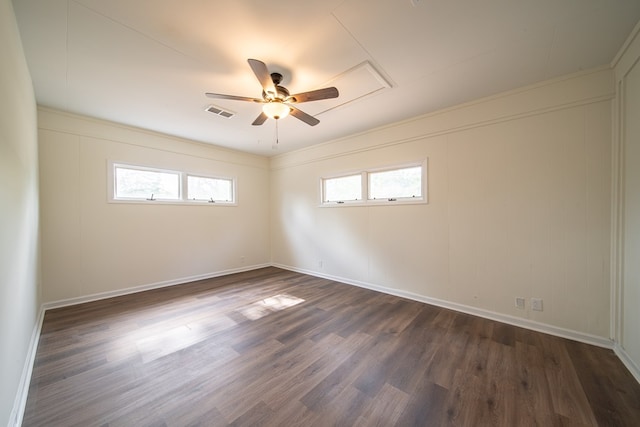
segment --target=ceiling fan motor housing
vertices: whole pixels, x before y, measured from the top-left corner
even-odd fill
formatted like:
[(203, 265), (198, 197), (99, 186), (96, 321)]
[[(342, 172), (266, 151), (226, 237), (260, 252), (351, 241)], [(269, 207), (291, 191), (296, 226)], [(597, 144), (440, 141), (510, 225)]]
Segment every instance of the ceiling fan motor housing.
[(279, 85), (282, 82), (283, 76), (282, 74), (275, 72), (274, 72), (270, 74), (272, 80), (275, 86)]
[(271, 101), (275, 100), (282, 101), (287, 101), (290, 96), (290, 94), (288, 90), (282, 86), (276, 85), (275, 84), (276, 94), (272, 95), (271, 93), (267, 94), (264, 90), (262, 95), (264, 100), (266, 101)]
[(267, 101), (277, 100), (281, 101), (285, 101), (289, 98), (290, 94), (288, 90), (284, 87), (279, 85), (282, 81), (283, 77), (280, 73), (275, 72), (270, 74), (272, 80), (276, 91), (276, 93), (272, 95), (271, 93), (267, 94), (264, 90), (263, 93), (263, 98)]

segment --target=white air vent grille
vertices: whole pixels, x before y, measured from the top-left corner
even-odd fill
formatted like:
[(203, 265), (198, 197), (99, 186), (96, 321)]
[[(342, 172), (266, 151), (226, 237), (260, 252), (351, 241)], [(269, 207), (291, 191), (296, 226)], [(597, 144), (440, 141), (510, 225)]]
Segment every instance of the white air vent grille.
[(234, 116), (236, 114), (235, 113), (228, 110), (225, 110), (220, 107), (213, 105), (209, 105), (205, 110), (212, 113), (226, 118), (230, 118)]

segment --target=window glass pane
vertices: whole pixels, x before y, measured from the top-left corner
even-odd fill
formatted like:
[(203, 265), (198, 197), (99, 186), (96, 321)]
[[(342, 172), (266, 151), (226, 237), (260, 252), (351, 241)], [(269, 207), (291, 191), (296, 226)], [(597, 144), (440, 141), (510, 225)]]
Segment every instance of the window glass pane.
[(356, 175), (334, 178), (324, 179), (324, 201), (326, 202), (362, 200), (362, 179), (360, 174)]
[(231, 202), (233, 201), (233, 181), (229, 179), (212, 178), (193, 176), (189, 175), (187, 179), (188, 193), (188, 200), (207, 200)]
[(369, 173), (369, 199), (409, 198), (416, 197), (422, 197), (422, 168), (419, 166), (415, 167)]
[(180, 175), (176, 173), (148, 170), (133, 169), (120, 167), (116, 167), (115, 172), (115, 198), (126, 198), (147, 199), (152, 197), (155, 199), (161, 199), (180, 200)]

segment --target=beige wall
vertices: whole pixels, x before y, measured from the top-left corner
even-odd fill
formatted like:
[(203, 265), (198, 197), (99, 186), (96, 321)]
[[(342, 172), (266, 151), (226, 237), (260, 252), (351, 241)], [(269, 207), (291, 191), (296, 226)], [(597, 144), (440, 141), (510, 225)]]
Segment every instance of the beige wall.
[(36, 107), (30, 77), (24, 56), (10, 0), (0, 0), (0, 255), (0, 425), (14, 424), (19, 416), (20, 399), (28, 381), (30, 344), (36, 330), (39, 307), (38, 234), (38, 159), (36, 133)]
[[(180, 282), (264, 265), (275, 264), (572, 337), (604, 343), (615, 334), (618, 354), (640, 381), (640, 201), (640, 65), (640, 40), (637, 27), (611, 69), (595, 70), (522, 89), (300, 151), (266, 159), (42, 108), (37, 123), (33, 91), (10, 0), (0, 1), (0, 238), (0, 424), (13, 424), (20, 416), (37, 331), (39, 303), (72, 302), (146, 287)], [(108, 204), (106, 167), (109, 160), (238, 177), (240, 203), (238, 207)], [(319, 176), (428, 159), (428, 205), (319, 208)], [(532, 312), (530, 297), (544, 298), (544, 312)], [(528, 298), (525, 311), (513, 307), (516, 295)], [(614, 127), (610, 118), (615, 80), (617, 93)], [(612, 130), (617, 144), (612, 159), (610, 147)], [(42, 294), (41, 299), (39, 253), (42, 257)], [(613, 269), (608, 258), (613, 236)], [(38, 180), (38, 146), (40, 151), (40, 192)], [(610, 276), (614, 284), (614, 298), (610, 298)]]
[[(183, 282), (263, 265), (269, 263), (268, 182), (268, 164), (265, 158), (186, 141), (93, 119), (41, 108), (38, 117), (39, 133), (42, 217), (42, 261), (44, 302), (70, 302), (118, 293), (137, 288)], [(212, 175), (237, 177), (239, 202), (237, 206), (144, 204), (107, 203), (107, 167), (109, 161), (121, 162)]]
[(640, 58), (640, 24), (630, 37), (629, 42), (623, 49), (616, 63), (615, 70), (618, 93), (618, 127), (617, 137), (619, 157), (617, 175), (619, 182), (617, 186), (619, 197), (615, 212), (618, 212), (618, 229), (614, 249), (618, 251), (618, 270), (615, 282), (618, 297), (617, 336), (621, 357), (640, 382), (640, 66), (637, 62)]
[[(419, 299), (510, 322), (604, 344), (609, 341), (610, 297), (611, 102), (614, 92), (611, 69), (600, 69), (523, 89), (271, 159), (272, 259), (275, 264)], [(416, 161), (427, 158), (429, 204), (361, 207), (319, 207), (320, 176)], [(530, 310), (530, 297), (543, 298), (544, 312)], [(528, 298), (525, 311), (515, 308), (515, 296)]]

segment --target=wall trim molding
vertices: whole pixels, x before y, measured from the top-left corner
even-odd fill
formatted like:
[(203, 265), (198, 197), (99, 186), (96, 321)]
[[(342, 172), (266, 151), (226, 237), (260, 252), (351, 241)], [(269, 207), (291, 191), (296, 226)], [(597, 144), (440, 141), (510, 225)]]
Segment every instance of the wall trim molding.
[(45, 309), (42, 305), (39, 310), (37, 319), (33, 329), (18, 388), (15, 397), (13, 409), (10, 416), (8, 426), (20, 427), (22, 424), (24, 413), (26, 406), (35, 359), (44, 318)]
[(626, 209), (626, 194), (627, 188), (626, 175), (627, 169), (626, 158), (627, 138), (625, 131), (627, 116), (625, 112), (628, 76), (640, 63), (640, 22), (638, 22), (612, 62), (616, 89), (616, 95), (612, 113), (612, 163), (611, 256), (611, 322), (615, 337), (615, 343), (614, 352), (632, 374), (640, 383), (640, 358), (636, 355), (632, 356), (623, 347), (625, 340), (625, 329), (634, 330), (634, 326), (630, 324), (625, 324), (625, 263), (631, 260), (626, 259), (625, 248), (627, 214)]
[(611, 192), (610, 263), (611, 267), (610, 274), (610, 325), (611, 333), (617, 343), (621, 341), (622, 309), (622, 281), (624, 270), (623, 260), (624, 248), (624, 212), (625, 160), (623, 134), (624, 118), (622, 114), (624, 102), (624, 79), (616, 80), (616, 98), (612, 105), (612, 138), (611, 151), (612, 155), (611, 174)]
[(319, 162), (346, 156), (408, 143), (421, 140), (488, 126), (520, 119), (538, 116), (557, 111), (589, 105), (597, 103), (610, 101), (615, 98), (612, 94), (602, 95), (591, 98), (543, 108), (522, 113), (519, 113), (472, 123), (460, 125), (441, 130), (426, 132), (414, 136), (378, 143), (373, 143), (369, 146), (361, 147), (330, 154), (313, 157), (275, 166), (272, 163), (271, 170), (280, 170)]
[(623, 348), (617, 343), (616, 343), (613, 349), (615, 353), (625, 366), (640, 384), (640, 368), (633, 360)]
[[(261, 155), (244, 152), (230, 148), (170, 135), (102, 119), (38, 105), (38, 131), (42, 130), (61, 133), (93, 139), (108, 141), (126, 145), (170, 153), (232, 164), (240, 166), (262, 169), (269, 169), (267, 158)], [(115, 129), (117, 134), (105, 135), (104, 127)], [(186, 151), (175, 148), (175, 143), (190, 148)], [(50, 116), (55, 116), (63, 120), (52, 121)], [(68, 122), (81, 123), (82, 125), (70, 126)]]
[(611, 62), (610, 67), (615, 69), (619, 65), (629, 50), (636, 38), (640, 33), (640, 22), (638, 22), (633, 29), (619, 50), (614, 58)]
[[(280, 170), (367, 151), (467, 130), (529, 117), (533, 117), (548, 113), (612, 100), (615, 96), (615, 89), (611, 83), (611, 89), (595, 91), (584, 97), (576, 97), (568, 100), (562, 99), (548, 100), (540, 104), (534, 100), (529, 100), (527, 108), (514, 111), (503, 106), (489, 116), (479, 120), (460, 119), (452, 121), (448, 126), (421, 132), (408, 137), (389, 140), (382, 137), (377, 142), (375, 137), (389, 130), (400, 128), (446, 115), (465, 115), (467, 110), (476, 108), (481, 104), (507, 101), (514, 97), (529, 96), (528, 93), (537, 89), (551, 89), (554, 85), (573, 80), (597, 78), (600, 73), (613, 71), (610, 66), (602, 66), (555, 78), (513, 90), (486, 97), (393, 123), (315, 145), (270, 157), (270, 170)], [(366, 144), (359, 144), (355, 147), (344, 148), (346, 143), (355, 141), (366, 138)], [(337, 152), (322, 153), (317, 150), (332, 151), (332, 147), (336, 147)]]
[(270, 262), (239, 268), (230, 269), (198, 275), (190, 276), (164, 281), (110, 291), (92, 294), (84, 296), (65, 299), (45, 303), (42, 305), (45, 311), (47, 310), (69, 306), (101, 300), (140, 292), (172, 286), (180, 285), (202, 280), (248, 271), (254, 270), (271, 266)]
[[(45, 312), (49, 310), (136, 293), (150, 290), (179, 285), (212, 278), (269, 267), (275, 267), (308, 275), (323, 278), (396, 296), (492, 320), (580, 342), (610, 349), (614, 349), (617, 345), (614, 340), (565, 328), (516, 317), (462, 304), (430, 297), (415, 293), (386, 287), (370, 283), (327, 274), (277, 263), (264, 263), (241, 268), (229, 269), (200, 275), (196, 275), (138, 286), (55, 301), (42, 304), (37, 326), (32, 337), (32, 342), (30, 350), (30, 358), (34, 358)], [(624, 353), (629, 362), (636, 372), (640, 372), (631, 359)], [(30, 378), (33, 360), (31, 360), (28, 374)]]
[(118, 290), (93, 294), (85, 296), (49, 302), (41, 304), (35, 326), (33, 330), (18, 389), (16, 393), (14, 404), (9, 420), (8, 427), (18, 427), (22, 425), (37, 350), (45, 314), (47, 310), (85, 303), (155, 289), (184, 284), (201, 280), (269, 267), (271, 263), (265, 263), (245, 267), (186, 277)]
[(85, 303), (155, 289), (185, 284), (196, 281), (269, 267), (274, 267), (322, 278), (416, 301), (488, 319), (535, 331), (613, 350), (617, 356), (640, 384), (640, 369), (621, 347), (615, 341), (601, 337), (551, 325), (511, 316), (413, 293), (385, 287), (365, 282), (320, 273), (277, 263), (264, 263), (241, 268), (231, 269), (200, 275), (192, 276), (123, 289), (45, 303), (41, 305), (31, 339), (8, 427), (19, 427), (22, 423), (37, 350), (45, 314), (47, 310)]
[(275, 263), (271, 264), (275, 267), (323, 278), (388, 294), (468, 314), (555, 336), (609, 349), (614, 349), (615, 344), (613, 340), (594, 335), (568, 329), (534, 321), (520, 318), (495, 312), (422, 295), (406, 291), (399, 290), (360, 281), (348, 279), (341, 277), (324, 274), (313, 271)]

